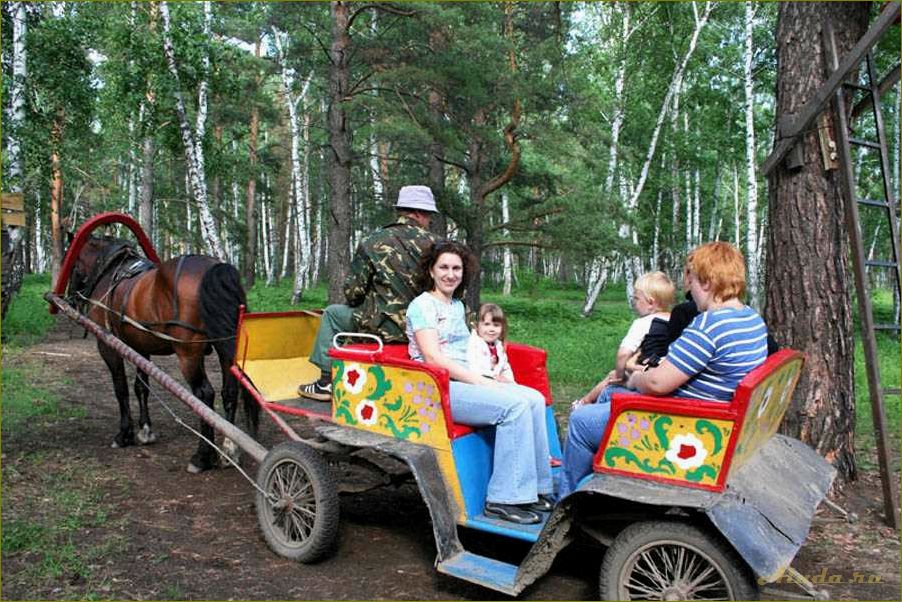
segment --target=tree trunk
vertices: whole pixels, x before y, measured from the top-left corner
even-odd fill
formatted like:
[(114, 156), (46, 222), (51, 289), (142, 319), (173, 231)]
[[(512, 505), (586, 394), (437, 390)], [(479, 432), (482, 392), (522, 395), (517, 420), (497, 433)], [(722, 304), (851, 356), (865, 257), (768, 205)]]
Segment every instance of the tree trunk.
[(59, 113), (52, 127), (51, 137), (52, 141), (51, 160), (51, 194), (50, 198), (51, 208), (51, 236), (52, 240), (51, 255), (51, 266), (52, 282), (56, 283), (61, 267), (63, 248), (63, 233), (61, 219), (63, 182), (61, 169), (60, 152), (63, 134), (63, 115)]
[(329, 83), (330, 99), (328, 109), (328, 120), (331, 154), (329, 165), (331, 191), (328, 217), (329, 239), (329, 251), (327, 269), (329, 276), (328, 303), (344, 302), (343, 285), (349, 271), (351, 257), (349, 252), (351, 205), (351, 164), (352, 158), (351, 133), (344, 103), (349, 91), (349, 63), (351, 51), (351, 41), (349, 33), (349, 1), (331, 2), (332, 24), (332, 41), (330, 50)]
[[(310, 72), (299, 93), (294, 93), (295, 79), (295, 71), (288, 67), (286, 54), (284, 33), (272, 28), (281, 73), (286, 105), (288, 110), (291, 139), (291, 148), (290, 152), (292, 189), (294, 193), (292, 199), (293, 214), (295, 219), (295, 246), (296, 250), (292, 304), (300, 301), (303, 289), (309, 280), (311, 257), (310, 231), (308, 221), (309, 189), (308, 173), (309, 151), (309, 132), (310, 118), (306, 111), (303, 117), (304, 123), (302, 130), (298, 113), (298, 106), (303, 104), (314, 74)], [(304, 147), (303, 163), (301, 159), (301, 145), (303, 141)]]
[[(808, 359), (791, 406), (784, 419), (781, 430), (808, 443), (836, 467), (842, 481), (856, 478), (853, 441), (855, 404), (853, 386), (854, 348), (849, 276), (846, 261), (849, 250), (838, 171), (823, 172), (816, 132), (812, 130), (799, 140), (805, 159), (801, 169), (791, 172), (781, 165), (772, 172), (769, 190), (770, 226), (767, 235), (766, 299), (765, 320), (782, 345), (804, 352)], [(776, 122), (798, 113), (827, 78), (820, 32), (825, 18), (833, 21), (840, 59), (864, 33), (868, 23), (869, 3), (825, 3), (789, 2), (780, 4), (776, 39), (778, 63), (776, 108)]]
[[(25, 121), (26, 80), (27, 76), (26, 46), (27, 24), (25, 6), (24, 2), (8, 3), (8, 10), (12, 26), (12, 75), (10, 83), (7, 127), (4, 131), (6, 139), (6, 162), (8, 171), (3, 181), (5, 190), (12, 192), (23, 192), (23, 165), (21, 139), (21, 131)], [(0, 315), (5, 315), (11, 300), (20, 288), (23, 274), (22, 242), (25, 237), (24, 227), (10, 226), (4, 229), (2, 261), (2, 304)]]
[[(503, 283), (502, 295), (510, 297), (512, 284), (512, 260), (510, 246), (504, 246), (502, 251), (503, 273), (502, 275)], [(501, 193), (502, 223), (506, 224), (510, 221), (509, 202), (507, 191)], [(503, 231), (505, 238), (509, 238), (509, 231), (505, 228)]]
[[(246, 254), (244, 262), (244, 274), (245, 286), (248, 290), (252, 288), (255, 282), (257, 257), (257, 229), (256, 206), (256, 185), (258, 157), (257, 152), (259, 121), (258, 107), (254, 104), (251, 109), (249, 129), (248, 149), (249, 177), (246, 188), (245, 204), (246, 226)], [(261, 41), (258, 36), (255, 45), (255, 56), (260, 58), (261, 50)], [(258, 74), (257, 85), (259, 87), (261, 79)]]
[(747, 1), (745, 7), (744, 78), (746, 141), (747, 185), (746, 219), (747, 225), (746, 252), (747, 274), (748, 281), (747, 296), (749, 304), (754, 307), (759, 307), (760, 293), (759, 279), (758, 248), (760, 241), (757, 237), (758, 184), (757, 185), (755, 136), (753, 102), (754, 102), (752, 65), (753, 53), (753, 30), (755, 9), (751, 1)]

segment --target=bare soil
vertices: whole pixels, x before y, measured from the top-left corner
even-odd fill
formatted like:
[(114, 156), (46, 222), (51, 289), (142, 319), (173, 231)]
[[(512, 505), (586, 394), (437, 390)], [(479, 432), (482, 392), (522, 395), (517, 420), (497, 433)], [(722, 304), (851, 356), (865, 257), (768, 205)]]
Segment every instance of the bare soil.
[[(84, 416), (47, 421), (37, 420), (6, 436), (2, 446), (2, 517), (4, 524), (42, 523), (67, 513), (66, 500), (90, 498), (93, 518), (73, 530), (74, 547), (84, 567), (55, 576), (40, 554), (23, 549), (9, 551), (5, 540), (2, 555), (2, 599), (418, 599), (423, 600), (498, 599), (501, 594), (442, 575), (433, 569), (435, 550), (428, 512), (416, 489), (408, 484), (352, 493), (367, 476), (351, 471), (344, 472), (339, 549), (333, 557), (314, 565), (301, 565), (276, 556), (266, 545), (256, 523), (253, 488), (236, 469), (219, 469), (192, 476), (184, 470), (197, 440), (160, 406), (163, 401), (183, 420), (194, 427), (197, 420), (180, 402), (152, 386), (151, 411), (159, 442), (149, 446), (110, 449), (119, 418), (108, 371), (97, 353), (94, 338), (82, 339), (82, 330), (62, 319), (44, 342), (4, 355), (3, 366), (38, 366), (36, 384), (60, 394), (63, 409), (78, 409)], [(900, 600), (900, 534), (881, 525), (881, 481), (875, 473), (867, 473), (839, 494), (835, 501), (858, 514), (860, 520), (849, 525), (824, 507), (793, 566), (828, 591), (831, 599)], [(595, 599), (602, 550), (578, 543), (561, 552), (549, 574), (525, 591), (522, 599)], [(476, 533), (461, 533), (463, 543), (511, 562), (525, 555), (528, 546)], [(269, 448), (283, 439), (272, 425), (262, 424), (260, 441)], [(172, 358), (153, 358), (156, 363), (175, 376), (179, 373)], [(78, 496), (51, 495), (52, 491), (71, 488)], [(253, 479), (257, 466), (247, 460), (244, 466)], [(785, 591), (800, 592), (794, 585), (780, 585)], [(765, 593), (765, 597), (780, 599), (781, 594)]]

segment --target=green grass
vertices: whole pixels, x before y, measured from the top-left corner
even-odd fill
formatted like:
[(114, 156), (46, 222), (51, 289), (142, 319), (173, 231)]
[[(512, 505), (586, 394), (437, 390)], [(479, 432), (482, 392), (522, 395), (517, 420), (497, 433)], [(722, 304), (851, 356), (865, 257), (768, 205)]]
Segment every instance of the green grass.
[(14, 299), (2, 323), (2, 332), (5, 343), (14, 346), (23, 346), (32, 344), (42, 339), (54, 323), (54, 319), (49, 313), (48, 304), (42, 297), (51, 287), (50, 274), (30, 274), (25, 276), (20, 290)]
[(98, 543), (86, 542), (84, 535), (87, 531), (110, 526), (109, 511), (103, 500), (104, 490), (97, 486), (96, 479), (103, 469), (98, 463), (57, 452), (52, 454), (40, 453), (25, 454), (7, 460), (4, 467), (3, 482), (5, 493), (2, 532), (2, 548), (4, 556), (23, 555), (30, 560), (22, 571), (5, 571), (4, 577), (14, 582), (50, 585), (62, 580), (68, 585), (78, 580), (82, 583), (70, 592), (64, 591), (62, 597), (81, 598), (97, 586), (91, 567), (111, 554), (121, 552), (125, 547), (124, 536), (117, 534)]
[[(859, 452), (871, 452), (876, 449), (876, 443), (863, 346), (859, 335), (858, 318), (856, 314), (855, 353), (856, 447)], [(881, 383), (884, 388), (900, 388), (900, 342), (898, 333), (877, 331), (877, 343)], [(883, 396), (886, 431), (891, 440), (890, 447), (898, 450), (900, 434), (900, 395), (887, 394)], [(873, 299), (874, 318), (877, 323), (894, 323), (892, 293), (888, 290), (878, 290)], [(874, 468), (876, 456), (872, 453), (857, 453), (856, 458), (861, 468)]]
[(59, 395), (37, 384), (40, 379), (40, 368), (34, 364), (14, 368), (4, 364), (2, 372), (2, 436), (6, 438), (15, 433), (26, 424), (33, 426), (36, 422), (43, 423), (59, 419), (85, 416), (85, 411), (82, 407), (67, 408), (61, 407)]

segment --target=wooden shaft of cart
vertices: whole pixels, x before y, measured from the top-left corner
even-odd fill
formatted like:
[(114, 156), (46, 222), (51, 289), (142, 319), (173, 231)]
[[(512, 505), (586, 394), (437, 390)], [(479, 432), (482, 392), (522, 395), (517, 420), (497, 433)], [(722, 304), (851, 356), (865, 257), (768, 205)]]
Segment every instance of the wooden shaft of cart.
[(65, 315), (85, 328), (105, 344), (113, 349), (125, 359), (143, 371), (185, 404), (205, 422), (212, 426), (217, 431), (232, 440), (246, 453), (259, 463), (263, 461), (268, 450), (239, 428), (231, 423), (195, 396), (185, 387), (152, 362), (146, 359), (107, 330), (78, 312), (61, 297), (55, 293), (49, 292), (43, 296), (47, 301), (60, 309)]

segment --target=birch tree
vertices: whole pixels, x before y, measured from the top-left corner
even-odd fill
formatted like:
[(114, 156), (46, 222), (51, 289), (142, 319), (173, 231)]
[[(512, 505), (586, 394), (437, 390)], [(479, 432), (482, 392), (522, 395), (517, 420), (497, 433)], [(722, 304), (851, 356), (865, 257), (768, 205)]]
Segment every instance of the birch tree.
[[(611, 138), (606, 176), (600, 195), (604, 198), (612, 193), (614, 180), (617, 171), (619, 155), (619, 138), (624, 119), (624, 88), (626, 75), (627, 57), (626, 49), (629, 39), (638, 28), (631, 27), (632, 4), (624, 3), (615, 3), (612, 8), (621, 15), (621, 34), (619, 44), (620, 50), (614, 80), (614, 110), (611, 127)], [(585, 317), (591, 313), (599, 295), (607, 284), (612, 258), (600, 254), (594, 258), (589, 269), (585, 302), (581, 313)]]
[[(503, 255), (502, 259), (503, 265), (503, 269), (502, 274), (503, 282), (502, 295), (507, 296), (511, 295), (512, 279), (512, 254), (509, 246), (505, 246), (502, 251)], [(507, 224), (510, 220), (508, 192), (504, 190), (501, 194), (502, 223)], [(509, 238), (509, 232), (505, 227), (504, 232), (504, 236)]]
[[(13, 28), (12, 37), (12, 74), (7, 111), (8, 122), (10, 131), (6, 132), (6, 148), (8, 169), (4, 188), (10, 192), (21, 193), (23, 189), (23, 167), (22, 146), (20, 138), (25, 120), (25, 86), (27, 74), (27, 53), (26, 40), (27, 28), (25, 2), (8, 2), (8, 9)], [(21, 244), (24, 237), (23, 228), (11, 226), (6, 231), (9, 246), (4, 251), (2, 261), (7, 269), (3, 269), (2, 296), (2, 307), (0, 315), (5, 315), (11, 297), (17, 292), (21, 285), (22, 273), (20, 255)]]
[[(307, 164), (309, 160), (309, 120), (306, 114), (301, 119), (298, 109), (304, 105), (314, 73), (310, 71), (299, 91), (295, 91), (296, 70), (288, 65), (286, 49), (287, 36), (273, 26), (272, 31), (277, 60), (280, 67), (283, 91), (289, 118), (289, 127), (291, 138), (291, 176), (293, 196), (292, 205), (296, 221), (295, 230), (297, 254), (296, 258), (292, 304), (300, 301), (302, 291), (309, 281), (311, 266), (311, 251), (310, 228), (308, 223), (309, 187)], [(304, 119), (303, 131), (299, 122)], [(301, 145), (305, 156), (301, 159)]]
[(753, 58), (753, 37), (755, 10), (752, 1), (746, 1), (745, 6), (745, 31), (743, 73), (745, 100), (746, 159), (747, 173), (746, 220), (747, 229), (746, 236), (747, 288), (749, 305), (758, 308), (760, 295), (759, 275), (760, 271), (757, 229), (758, 189), (756, 169), (756, 154), (754, 118), (754, 100), (752, 64)]
[[(209, 72), (209, 48), (205, 53), (203, 59), (203, 74), (198, 91), (198, 104), (194, 131), (190, 125), (181, 85), (181, 80), (172, 40), (172, 27), (168, 3), (164, 1), (160, 3), (160, 12), (163, 22), (163, 45), (169, 71), (173, 81), (173, 89), (179, 121), (179, 128), (185, 152), (186, 165), (193, 195), (200, 215), (201, 233), (207, 253), (220, 259), (225, 256), (214, 219), (208, 201), (202, 141), (197, 134), (204, 135), (207, 110), (207, 91)], [(204, 40), (210, 41), (210, 24), (212, 17), (210, 1), (204, 1)]]
[[(654, 158), (663, 123), (671, 108), (671, 102), (682, 84), (687, 66), (697, 46), (699, 36), (707, 23), (714, 6), (710, 1), (705, 3), (700, 13), (697, 2), (693, 2), (692, 7), (694, 19), (694, 27), (689, 39), (688, 45), (680, 61), (675, 68), (671, 82), (662, 101), (637, 182), (621, 188), (629, 191), (624, 204), (624, 208), (627, 214), (635, 213), (639, 199), (647, 180), (651, 164)], [(591, 290), (583, 310), (583, 315), (588, 315), (591, 311), (597, 298), (597, 293), (592, 297)], [(630, 225), (624, 224), (621, 230), (622, 237), (629, 237), (635, 240), (634, 233)], [(637, 262), (631, 262), (629, 271), (634, 274), (627, 274), (628, 290), (637, 267)]]

